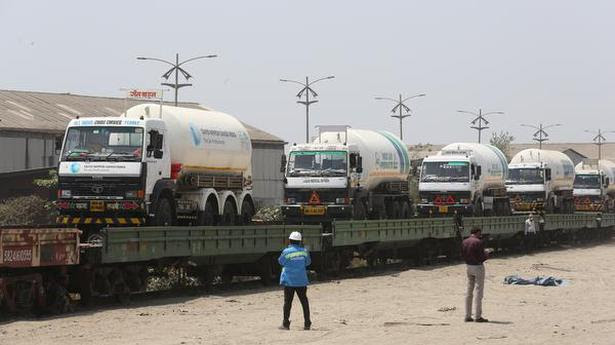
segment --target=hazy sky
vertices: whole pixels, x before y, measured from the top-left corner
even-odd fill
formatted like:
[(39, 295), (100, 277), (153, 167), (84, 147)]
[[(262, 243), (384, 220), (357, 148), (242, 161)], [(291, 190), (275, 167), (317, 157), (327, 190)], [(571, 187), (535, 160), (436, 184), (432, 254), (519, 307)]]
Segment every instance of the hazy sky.
[(337, 78), (315, 85), (320, 101), (312, 107), (312, 124), (348, 124), (356, 128), (386, 129), (398, 133), (398, 121), (388, 116), (392, 104), (374, 100), (374, 96), (428, 94), (410, 102), (415, 115), (405, 120), (404, 138), (407, 143), (444, 143), (475, 140), (476, 132), (468, 128), (469, 116), (456, 113), (456, 109), (502, 111), (507, 114), (492, 118), (492, 129), (510, 131), (518, 142), (529, 142), (532, 133), (520, 123), (561, 123), (565, 125), (549, 131), (554, 141), (586, 141), (592, 138), (582, 130), (600, 128), (614, 130), (615, 98), (615, 1), (497, 1), (493, 0), (477, 1), (288, 1), (57, 1), (0, 0), (1, 88), (74, 93), (92, 95), (122, 96), (119, 87), (157, 87), (166, 65), (135, 60), (139, 54), (172, 60), (178, 51), (181, 58), (217, 53), (220, 58), (197, 61), (185, 67), (194, 77), (194, 87), (180, 89), (180, 100), (195, 101), (230, 114), (292, 142), (304, 140), (305, 124), (304, 106), (296, 104), (297, 85), (280, 83), (279, 78), (300, 79), (333, 75)]

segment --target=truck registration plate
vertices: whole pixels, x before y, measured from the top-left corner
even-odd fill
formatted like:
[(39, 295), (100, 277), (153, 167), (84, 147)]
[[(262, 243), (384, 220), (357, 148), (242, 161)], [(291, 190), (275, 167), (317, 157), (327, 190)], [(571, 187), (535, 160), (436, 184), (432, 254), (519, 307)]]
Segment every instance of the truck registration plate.
[(104, 212), (104, 202), (102, 201), (91, 201), (90, 206), (90, 211), (95, 212)]
[(325, 207), (323, 206), (305, 206), (303, 210), (304, 215), (312, 216), (323, 215), (325, 214)]
[(440, 206), (438, 207), (439, 213), (448, 213), (448, 206)]

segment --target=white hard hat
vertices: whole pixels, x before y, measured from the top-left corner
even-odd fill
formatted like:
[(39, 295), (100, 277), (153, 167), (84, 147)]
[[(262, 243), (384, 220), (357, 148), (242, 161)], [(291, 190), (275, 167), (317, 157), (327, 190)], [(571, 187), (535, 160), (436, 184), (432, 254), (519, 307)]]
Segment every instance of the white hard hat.
[(295, 231), (291, 233), (289, 237), (289, 240), (300, 241), (302, 240), (302, 236), (300, 232)]

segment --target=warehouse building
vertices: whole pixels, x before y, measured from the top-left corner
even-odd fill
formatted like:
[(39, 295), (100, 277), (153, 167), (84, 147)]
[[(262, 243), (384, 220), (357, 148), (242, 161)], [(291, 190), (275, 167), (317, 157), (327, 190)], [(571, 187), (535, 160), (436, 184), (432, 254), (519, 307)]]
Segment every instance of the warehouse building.
[[(59, 150), (65, 128), (69, 121), (77, 117), (92, 117), (119, 116), (128, 107), (144, 102), (119, 98), (86, 96), (63, 93), (54, 93), (0, 90), (0, 185), (0, 199), (10, 196), (27, 194), (35, 189), (30, 189), (31, 179), (46, 176), (50, 168), (55, 168), (58, 162)], [(282, 139), (244, 123), (252, 139), (253, 184), (255, 200), (258, 205), (280, 204), (283, 196), (282, 175), (279, 171), (285, 143)], [(182, 102), (180, 106), (195, 108), (202, 107), (196, 103)]]

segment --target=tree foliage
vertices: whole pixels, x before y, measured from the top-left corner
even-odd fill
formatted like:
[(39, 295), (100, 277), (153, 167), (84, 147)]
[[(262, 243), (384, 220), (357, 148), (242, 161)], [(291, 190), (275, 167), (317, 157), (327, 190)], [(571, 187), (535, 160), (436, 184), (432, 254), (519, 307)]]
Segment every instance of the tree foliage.
[(514, 137), (507, 131), (502, 131), (498, 132), (493, 132), (490, 140), (490, 144), (496, 147), (502, 151), (506, 156), (509, 162), (511, 158), (510, 153), (510, 144), (514, 141)]

